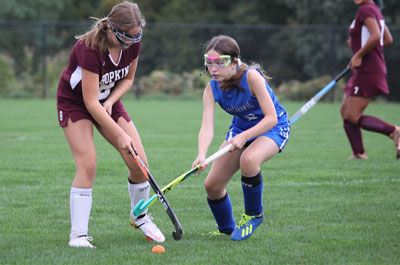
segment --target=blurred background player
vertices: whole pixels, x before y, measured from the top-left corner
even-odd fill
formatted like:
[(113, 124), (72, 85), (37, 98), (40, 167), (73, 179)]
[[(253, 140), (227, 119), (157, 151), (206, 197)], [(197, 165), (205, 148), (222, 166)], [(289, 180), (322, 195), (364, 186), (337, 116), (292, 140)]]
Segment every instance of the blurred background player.
[[(231, 235), (231, 240), (242, 240), (251, 236), (257, 227), (264, 220), (262, 203), (263, 183), (260, 166), (281, 151), (287, 143), (290, 132), (290, 124), (285, 110), (278, 101), (267, 82), (268, 77), (257, 63), (249, 66), (240, 62), (240, 49), (236, 41), (230, 37), (221, 35), (213, 38), (207, 42), (204, 56), (205, 66), (212, 78), (210, 82), (205, 89), (203, 97), (203, 116), (202, 123), (198, 138), (198, 154), (192, 166), (201, 165), (200, 172), (208, 166), (204, 163), (207, 151), (212, 141), (214, 133), (214, 111), (216, 102), (228, 113), (234, 116), (226, 138), (220, 148), (232, 142), (231, 151), (214, 162), (205, 181), (208, 203), (216, 221), (220, 233)], [(240, 169), (242, 175), (241, 180), (244, 199), (244, 213), (236, 227), (233, 216), (231, 201), (227, 192), (226, 187), (231, 178)]]
[(354, 52), (349, 65), (354, 70), (352, 75), (344, 89), (344, 97), (341, 108), (341, 115), (344, 122), (344, 128), (352, 149), (353, 155), (348, 159), (368, 159), (366, 150), (364, 149), (361, 129), (377, 132), (388, 136), (394, 141), (396, 148), (396, 158), (400, 158), (400, 127), (389, 124), (382, 120), (376, 117), (362, 114), (370, 102), (372, 96), (389, 93), (386, 75), (386, 65), (383, 53), (383, 46), (389, 45), (393, 42), (391, 34), (385, 23), (384, 18), (380, 10), (380, 6), (382, 6), (382, 1), (362, 0), (356, 0), (354, 1), (359, 7), (357, 14), (350, 27), (348, 44)]
[[(78, 40), (71, 51), (69, 62), (60, 79), (57, 94), (57, 103), (59, 123), (62, 127), (76, 164), (76, 174), (72, 184), (70, 195), (71, 229), (69, 246), (95, 248), (90, 242), (92, 238), (88, 236), (88, 225), (92, 202), (92, 188), (94, 183), (96, 171), (96, 152), (93, 137), (93, 124), (105, 139), (118, 150), (129, 170), (128, 183), (132, 209), (140, 199), (147, 200), (150, 192), (149, 185), (132, 158), (131, 154), (135, 148), (143, 161), (147, 164), (145, 152), (138, 133), (131, 119), (120, 100), (123, 95), (127, 93), (132, 86), (137, 66), (141, 43), (142, 29), (145, 25), (145, 21), (137, 4), (129, 2), (124, 2), (114, 6), (111, 12), (107, 17), (97, 20), (90, 31), (77, 37)], [(160, 242), (165, 240), (164, 236), (152, 221), (152, 217), (145, 213), (136, 218), (131, 212), (131, 224), (142, 231), (148, 239)]]

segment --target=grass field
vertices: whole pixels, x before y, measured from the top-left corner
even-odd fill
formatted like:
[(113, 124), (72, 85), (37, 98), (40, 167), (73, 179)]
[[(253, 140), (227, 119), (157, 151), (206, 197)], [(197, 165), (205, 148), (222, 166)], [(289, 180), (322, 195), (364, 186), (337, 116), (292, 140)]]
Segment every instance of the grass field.
[[(192, 176), (168, 193), (167, 198), (181, 221), (184, 232), (182, 240), (174, 241), (171, 234), (173, 227), (159, 202), (150, 208), (154, 219), (166, 236), (165, 253), (159, 254), (150, 252), (155, 243), (148, 242), (140, 232), (131, 228), (128, 219), (130, 205), (127, 186), (127, 172), (117, 152), (96, 133), (95, 138), (98, 157), (98, 165), (89, 230), (97, 249), (72, 249), (67, 246), (70, 226), (69, 205), (69, 192), (74, 174), (74, 162), (63, 134), (58, 125), (54, 100), (0, 100), (0, 264), (299, 264), (400, 264), (400, 161), (395, 159), (395, 150), (392, 140), (376, 133), (363, 132), (366, 147), (369, 157), (368, 161), (346, 161), (352, 152), (343, 130), (339, 114), (339, 104), (318, 104), (292, 126), (291, 138), (285, 150), (263, 166), (265, 221), (251, 238), (242, 242), (232, 242), (229, 237), (212, 237), (204, 234), (217, 229), (208, 207), (202, 183), (207, 173)], [(201, 101), (147, 101), (126, 100), (125, 105), (141, 135), (146, 150), (152, 173), (161, 187), (190, 168), (197, 153), (197, 135), (201, 121)], [(400, 104), (372, 103), (365, 113), (374, 114), (391, 123), (400, 124)], [(239, 174), (227, 186), (233, 205), (234, 214), (237, 221), (243, 211), (243, 205)], [(224, 137), (231, 118), (219, 110), (216, 114), (215, 138), (209, 154), (213, 153)], [(303, 104), (283, 102), (292, 115)]]

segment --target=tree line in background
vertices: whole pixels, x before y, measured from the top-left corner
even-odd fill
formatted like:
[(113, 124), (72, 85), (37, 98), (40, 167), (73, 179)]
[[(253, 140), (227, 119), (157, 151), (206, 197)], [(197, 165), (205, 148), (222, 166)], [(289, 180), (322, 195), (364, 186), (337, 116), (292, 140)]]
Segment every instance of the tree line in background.
[[(259, 61), (273, 78), (271, 82), (277, 87), (289, 80), (307, 81), (327, 74), (334, 75), (349, 62), (352, 54), (346, 43), (348, 27), (354, 17), (358, 7), (350, 0), (323, 1), (315, 0), (298, 1), (294, 0), (255, 0), (251, 1), (205, 0), (198, 1), (182, 0), (137, 0), (148, 24), (145, 28), (137, 77), (149, 76), (155, 71), (165, 71), (173, 75), (201, 70), (203, 66), (203, 43), (216, 34), (225, 34), (234, 37), (241, 46), (243, 61)], [(121, 1), (111, 0), (51, 0), (5, 0), (0, 11), (1, 30), (0, 49), (0, 79), (8, 78), (3, 72), (10, 72), (7, 61), (12, 64), (12, 73), (26, 86), (39, 82), (47, 75), (50, 80), (49, 85), (54, 88), (53, 75), (58, 77), (68, 58), (69, 51), (75, 41), (74, 36), (86, 31), (90, 26), (89, 17), (102, 17), (110, 11), (111, 7)], [(400, 25), (400, 2), (396, 0), (385, 0), (383, 12), (386, 21), (394, 36), (395, 44), (385, 49), (391, 93), (390, 100), (400, 100), (400, 86), (398, 65), (400, 54), (396, 41), (400, 40), (400, 27), (394, 25)], [(59, 68), (51, 65), (59, 59)], [(46, 71), (44, 63), (50, 64)], [(8, 80), (0, 80), (4, 84)]]

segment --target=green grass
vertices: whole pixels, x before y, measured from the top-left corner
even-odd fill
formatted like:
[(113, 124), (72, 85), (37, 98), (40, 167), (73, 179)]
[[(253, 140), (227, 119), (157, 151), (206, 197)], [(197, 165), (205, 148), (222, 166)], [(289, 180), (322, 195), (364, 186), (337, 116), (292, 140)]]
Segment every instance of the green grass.
[[(166, 238), (164, 255), (150, 252), (155, 243), (148, 242), (139, 231), (132, 229), (127, 222), (130, 205), (127, 187), (127, 170), (117, 152), (96, 132), (95, 136), (98, 158), (98, 169), (93, 194), (93, 206), (88, 230), (98, 249), (72, 249), (67, 246), (70, 226), (69, 205), (69, 192), (74, 174), (74, 162), (62, 131), (58, 126), (55, 100), (0, 100), (0, 264), (250, 264), (400, 264), (400, 161), (396, 160), (393, 142), (385, 136), (363, 131), (365, 145), (370, 159), (366, 161), (346, 161), (351, 152), (339, 115), (339, 104), (318, 104), (292, 126), (291, 137), (285, 150), (263, 166), (265, 221), (251, 238), (243, 242), (232, 242), (229, 237), (213, 237), (202, 235), (217, 228), (208, 207), (202, 182), (207, 173), (192, 176), (166, 195), (183, 226), (184, 234), (180, 241), (174, 241), (171, 234), (173, 227), (160, 203), (151, 206), (151, 212)], [(125, 106), (135, 122), (145, 147), (152, 172), (161, 187), (189, 168), (197, 153), (197, 134), (200, 126), (202, 105), (200, 101), (146, 101), (125, 100)], [(365, 113), (373, 114), (391, 123), (400, 124), (399, 104), (372, 103)], [(237, 173), (228, 186), (236, 221), (244, 210), (239, 176)], [(216, 151), (225, 134), (231, 118), (220, 110), (216, 112), (215, 138), (209, 154)], [(283, 102), (292, 115), (302, 104)]]

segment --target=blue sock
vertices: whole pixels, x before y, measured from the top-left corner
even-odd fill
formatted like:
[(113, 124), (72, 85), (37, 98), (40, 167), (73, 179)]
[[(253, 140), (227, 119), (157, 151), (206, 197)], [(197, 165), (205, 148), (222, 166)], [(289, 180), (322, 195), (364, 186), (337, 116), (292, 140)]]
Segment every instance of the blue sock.
[(216, 200), (212, 200), (208, 198), (207, 199), (209, 206), (216, 221), (220, 232), (230, 235), (233, 231), (235, 228), (235, 222), (233, 217), (232, 208), (232, 204), (229, 196), (226, 192), (226, 194), (223, 198)]
[(262, 196), (263, 190), (263, 181), (261, 171), (258, 174), (252, 177), (246, 177), (242, 175), (242, 179), (241, 180), (244, 199), (245, 213), (252, 216), (258, 215), (263, 212)]

